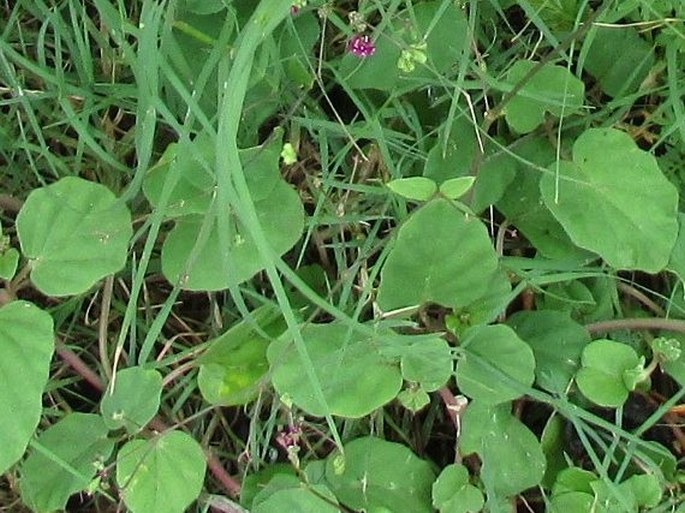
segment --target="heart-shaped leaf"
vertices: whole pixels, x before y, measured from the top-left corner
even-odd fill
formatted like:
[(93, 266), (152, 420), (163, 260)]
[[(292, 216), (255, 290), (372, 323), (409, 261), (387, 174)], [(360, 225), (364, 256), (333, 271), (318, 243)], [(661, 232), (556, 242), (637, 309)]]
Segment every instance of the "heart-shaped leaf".
[(559, 163), (559, 177), (555, 179), (556, 167), (551, 165), (548, 173), (541, 178), (540, 187), (544, 202), (577, 245), (599, 254), (613, 267), (620, 269), (636, 269), (652, 273), (660, 271), (667, 266), (678, 232), (678, 191), (662, 174), (654, 157), (637, 146), (628, 134), (614, 129), (588, 129), (578, 138), (573, 147), (573, 162), (563, 161)]
[[(474, 327), (465, 333), (461, 344), (465, 351), (464, 355), (459, 359), (456, 372), (458, 385), (461, 391), (473, 399), (492, 404), (507, 402), (523, 395), (521, 389), (531, 386), (534, 380), (535, 360), (533, 353), (529, 346), (519, 338), (512, 329), (504, 325)], [(513, 387), (511, 381), (520, 384), (520, 388)]]
[(115, 373), (113, 390), (108, 389), (101, 401), (101, 412), (106, 425), (109, 429), (114, 430), (124, 427), (129, 434), (134, 434), (142, 429), (152, 419), (159, 409), (162, 387), (162, 375), (154, 369), (144, 369), (140, 367), (130, 367)]
[(199, 494), (203, 486), (206, 467), (205, 456), (199, 444), (188, 435), (180, 431), (169, 431), (158, 437), (147, 440), (135, 439), (125, 444), (119, 451), (117, 457), (116, 476), (117, 484), (121, 488), (123, 500), (132, 513), (148, 513), (154, 511), (173, 513), (182, 513)]
[(634, 370), (640, 365), (640, 360), (635, 350), (625, 344), (605, 339), (593, 341), (585, 347), (582, 354), (581, 367), (576, 377), (576, 381), (581, 392), (589, 399), (602, 406), (611, 407), (617, 407), (623, 404), (627, 399), (631, 389), (626, 385), (625, 374)]
[(452, 464), (444, 468), (433, 485), (432, 489), (433, 505), (439, 509), (440, 513), (475, 513), (480, 512), (484, 504), (484, 499), (480, 490), (469, 482), (469, 474), (467, 468), (460, 464)]
[(132, 234), (131, 218), (127, 207), (104, 186), (76, 177), (66, 177), (48, 186), (36, 189), (30, 193), (17, 218), (16, 225), (22, 251), (31, 261), (31, 280), (46, 295), (60, 296), (83, 293), (99, 280), (122, 269), (126, 261), (129, 240)]
[[(584, 98), (584, 83), (573, 75), (567, 68), (550, 64), (545, 64), (530, 78), (508, 103), (505, 108), (505, 117), (509, 125), (519, 133), (529, 133), (542, 124), (546, 111), (557, 117), (572, 114), (579, 111), (583, 104)], [(508, 79), (510, 83), (515, 84), (522, 80), (538, 63), (526, 60), (517, 60), (508, 72)]]
[(383, 267), (377, 301), (384, 310), (390, 310), (433, 302), (452, 307), (465, 306), (485, 295), (498, 266), (498, 260), (485, 226), (477, 218), (467, 217), (443, 197), (428, 203), (413, 213), (400, 229), (395, 243)]

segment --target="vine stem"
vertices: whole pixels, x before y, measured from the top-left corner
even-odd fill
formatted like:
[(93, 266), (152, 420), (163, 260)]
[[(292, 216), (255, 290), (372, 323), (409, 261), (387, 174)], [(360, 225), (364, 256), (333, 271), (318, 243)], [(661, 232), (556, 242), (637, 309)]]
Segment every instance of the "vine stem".
[(593, 323), (585, 325), (586, 330), (593, 334), (624, 329), (641, 329), (664, 330), (685, 333), (685, 320), (658, 318), (628, 318), (624, 319), (617, 319)]
[[(100, 378), (74, 351), (69, 348), (62, 342), (58, 342), (56, 349), (59, 356), (77, 373), (82, 377), (97, 390), (101, 393), (105, 392), (106, 386)], [(240, 482), (231, 476), (226, 470), (218, 458), (206, 448), (205, 453), (207, 465), (213, 475), (229, 495), (233, 498), (237, 498), (240, 494), (241, 486)], [(159, 415), (151, 420), (148, 426), (153, 430), (161, 433), (170, 429), (170, 428)]]

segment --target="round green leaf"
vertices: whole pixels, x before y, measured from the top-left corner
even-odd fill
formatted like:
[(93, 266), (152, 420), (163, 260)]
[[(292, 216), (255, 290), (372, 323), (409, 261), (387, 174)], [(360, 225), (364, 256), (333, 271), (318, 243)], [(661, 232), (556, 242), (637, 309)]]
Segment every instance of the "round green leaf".
[(159, 409), (162, 387), (162, 375), (154, 369), (144, 369), (140, 367), (130, 367), (117, 372), (114, 378), (114, 387), (107, 390), (101, 401), (101, 412), (105, 423), (109, 429), (114, 430), (124, 427), (129, 434), (133, 434), (139, 431), (152, 419)]
[(401, 389), (402, 379), (399, 367), (396, 362), (384, 356), (378, 348), (379, 343), (376, 337), (352, 331), (342, 323), (307, 325), (301, 332), (324, 397), (330, 410), (318, 400), (316, 390), (307, 375), (307, 370), (297, 350), (287, 340), (283, 343), (271, 343), (267, 355), (273, 370), (272, 382), (277, 392), (282, 395), (287, 395), (296, 405), (312, 415), (322, 416), (328, 413), (345, 417), (359, 418), (366, 415), (395, 398)]
[(513, 328), (516, 332), (532, 349), (535, 357), (536, 365), (535, 371), (537, 384), (548, 391), (556, 393), (563, 393), (579, 368), (582, 350), (590, 342), (590, 335), (584, 327), (572, 320), (567, 313), (549, 310), (541, 311), (525, 311), (517, 312), (509, 318), (507, 324)]
[(398, 395), (396, 399), (403, 407), (413, 412), (418, 412), (430, 403), (430, 396), (421, 388), (409, 388), (401, 391)]
[(433, 505), (439, 509), (440, 513), (475, 513), (480, 512), (484, 504), (484, 499), (480, 490), (474, 486), (470, 484), (468, 471), (465, 466), (458, 464), (453, 464), (444, 468), (433, 485), (432, 489)]
[(659, 481), (653, 474), (643, 474), (639, 475), (633, 475), (620, 485), (629, 487), (636, 499), (637, 504), (641, 506), (646, 506), (652, 508), (656, 507), (660, 503), (663, 493)]
[(596, 511), (597, 513), (601, 513), (603, 510), (592, 509), (595, 502), (594, 495), (581, 492), (571, 492), (552, 497), (551, 504), (551, 513), (586, 513), (592, 511)]
[(102, 278), (123, 268), (127, 257), (128, 242), (132, 234), (131, 218), (127, 207), (121, 202), (105, 186), (74, 177), (66, 177), (51, 185), (35, 190), (30, 193), (17, 218), (16, 225), (22, 251), (32, 264), (31, 280), (46, 295), (59, 296), (83, 293)]
[(437, 185), (433, 180), (423, 177), (410, 177), (393, 180), (386, 184), (391, 191), (407, 199), (419, 201), (425, 201), (431, 198), (437, 192)]
[(535, 360), (533, 353), (529, 346), (519, 338), (512, 329), (504, 325), (493, 325), (473, 328), (467, 331), (462, 342), (465, 353), (458, 361), (456, 373), (460, 391), (473, 399), (492, 404), (510, 401), (521, 396), (522, 392), (511, 385), (511, 380), (519, 383), (522, 388), (531, 386), (534, 380)]
[[(549, 64), (545, 64), (532, 76), (514, 96), (505, 107), (505, 117), (509, 125), (519, 133), (529, 133), (542, 124), (546, 112), (558, 117), (562, 115), (569, 115), (579, 111), (582, 107), (584, 100), (584, 83), (573, 75), (566, 67)], [(538, 64), (532, 61), (522, 60), (517, 60), (509, 70), (508, 79), (510, 83), (515, 84), (522, 80)]]
[(0, 407), (0, 438), (2, 445), (0, 452), (0, 474), (2, 474), (22, 456), (39, 422), (42, 411), (42, 395), (49, 378), (49, 366), (54, 350), (53, 320), (49, 314), (30, 303), (23, 301), (14, 301), (0, 308)]
[(534, 434), (519, 420), (511, 414), (511, 407), (509, 403), (493, 406), (474, 401), (466, 409), (462, 421), (463, 428), (460, 447), (463, 454), (478, 453), (483, 463), (481, 478), (486, 487), (489, 498), (512, 496), (540, 483), (545, 472), (546, 460), (540, 444)]
[(354, 440), (344, 446), (344, 459), (338, 452), (329, 456), (326, 465), (326, 480), (339, 501), (348, 507), (356, 510), (379, 511), (384, 508), (393, 513), (432, 513), (431, 502), (431, 488), (435, 475), (429, 463), (419, 458), (406, 446), (372, 437), (365, 437)]
[(470, 190), (474, 183), (476, 178), (473, 176), (464, 176), (462, 177), (452, 178), (447, 180), (440, 185), (439, 190), (442, 195), (450, 199), (456, 199), (460, 197)]
[(118, 486), (122, 489), (123, 500), (132, 513), (146, 513), (153, 512), (182, 513), (199, 495), (203, 485), (206, 468), (204, 453), (198, 443), (188, 435), (180, 431), (170, 431), (150, 440), (133, 440), (124, 445), (117, 454), (116, 478)]
[(440, 198), (432, 201), (415, 211), (399, 230), (397, 239), (381, 271), (381, 281), (378, 294), (378, 302), (385, 311), (433, 302), (452, 307), (465, 306), (483, 296), (487, 291), (493, 276), (497, 272), (498, 260), (486, 228), (481, 221), (473, 217), (467, 217), (453, 206), (448, 200)]
[(312, 513), (340, 513), (340, 509), (336, 506), (337, 500), (326, 487), (319, 485), (314, 485), (309, 489), (300, 484), (298, 486), (274, 491), (269, 497), (256, 504), (251, 510), (252, 513), (281, 513), (285, 512)]
[(576, 381), (581, 392), (589, 399), (599, 405), (609, 407), (618, 407), (628, 399), (629, 391), (624, 380), (624, 372), (633, 370), (638, 366), (640, 361), (634, 349), (624, 344), (610, 340), (603, 339), (594, 341), (587, 345), (582, 354), (581, 367), (576, 377)]
[(549, 167), (549, 172), (541, 178), (540, 185), (543, 201), (562, 225), (575, 244), (599, 254), (612, 266), (619, 269), (637, 269), (652, 273), (660, 271), (667, 266), (678, 232), (678, 191), (662, 174), (654, 157), (638, 147), (628, 134), (614, 129), (587, 129), (576, 141), (573, 148), (573, 162), (563, 161), (559, 164), (559, 180), (554, 176), (557, 170), (554, 164)]
[(21, 467), (20, 489), (23, 501), (35, 511), (45, 512), (64, 509), (70, 496), (87, 488), (98, 470), (103, 468), (111, 453), (114, 445), (113, 441), (107, 438), (108, 430), (100, 416), (92, 414), (71, 413), (44, 431), (38, 438), (36, 444), (40, 446), (42, 451), (33, 451)]
[(435, 391), (444, 385), (453, 373), (453, 358), (450, 347), (444, 339), (436, 337), (428, 340), (418, 340), (410, 345), (401, 357), (401, 369), (403, 378), (408, 381), (419, 383), (422, 389), (429, 392)]

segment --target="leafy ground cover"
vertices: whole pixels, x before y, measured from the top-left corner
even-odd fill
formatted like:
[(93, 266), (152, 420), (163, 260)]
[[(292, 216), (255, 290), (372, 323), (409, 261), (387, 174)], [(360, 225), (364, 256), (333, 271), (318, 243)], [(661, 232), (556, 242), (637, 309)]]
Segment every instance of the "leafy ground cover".
[(0, 44), (0, 505), (2, 511), (273, 512), (465, 513), (470, 512), (685, 512), (682, 417), (685, 376), (685, 178), (685, 4), (677, 0), (336, 0), (93, 0), (3, 1)]

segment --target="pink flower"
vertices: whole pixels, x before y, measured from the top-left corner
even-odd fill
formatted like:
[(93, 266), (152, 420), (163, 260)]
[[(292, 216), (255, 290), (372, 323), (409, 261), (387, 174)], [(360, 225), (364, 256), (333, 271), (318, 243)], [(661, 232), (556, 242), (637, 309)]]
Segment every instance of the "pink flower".
[(369, 35), (356, 34), (348, 41), (348, 50), (352, 53), (360, 57), (367, 57), (372, 55), (376, 52), (376, 47), (374, 42)]

